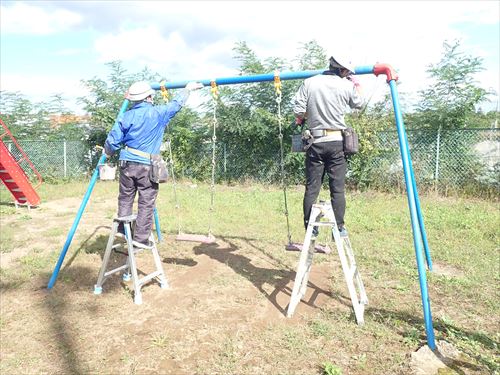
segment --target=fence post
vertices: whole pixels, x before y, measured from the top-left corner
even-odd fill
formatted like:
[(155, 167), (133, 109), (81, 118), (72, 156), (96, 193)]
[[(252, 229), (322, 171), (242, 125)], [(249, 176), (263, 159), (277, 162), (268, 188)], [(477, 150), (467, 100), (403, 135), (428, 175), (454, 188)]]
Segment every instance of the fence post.
[(64, 174), (64, 178), (68, 177), (67, 176), (67, 147), (66, 140), (64, 140), (63, 143), (63, 156)]
[(224, 165), (223, 163), (224, 169), (224, 175), (226, 174), (227, 170), (227, 160), (226, 145), (227, 144), (223, 143), (223, 155)]
[(436, 155), (435, 170), (435, 174), (434, 176), (436, 185), (437, 185), (439, 177), (439, 168), (440, 148), (440, 142), (441, 128), (441, 124), (438, 129), (437, 135), (436, 146)]

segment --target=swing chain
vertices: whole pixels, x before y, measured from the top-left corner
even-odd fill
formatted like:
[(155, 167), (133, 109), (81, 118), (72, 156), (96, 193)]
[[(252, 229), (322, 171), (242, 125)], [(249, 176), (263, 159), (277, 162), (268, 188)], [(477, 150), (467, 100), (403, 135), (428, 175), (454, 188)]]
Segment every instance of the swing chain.
[(277, 109), (277, 114), (279, 130), (279, 135), (278, 135), (280, 146), (280, 162), (281, 180), (281, 184), (283, 189), (284, 199), (284, 214), (286, 219), (287, 225), (287, 233), (289, 245), (292, 242), (291, 237), (289, 219), (289, 213), (288, 209), (286, 187), (285, 178), (284, 157), (283, 134), (282, 127), (283, 129), (283, 120), (281, 112), (282, 92), (282, 85), (279, 74), (279, 70), (275, 70), (274, 75), (274, 84), (276, 97)]
[(215, 182), (216, 155), (216, 139), (217, 141), (216, 132), (218, 122), (217, 115), (217, 104), (219, 96), (219, 91), (215, 80), (211, 80), (211, 89), (213, 109), (213, 117), (212, 121), (213, 125), (212, 146), (212, 164), (211, 187), (211, 194), (209, 222), (208, 235), (211, 236), (211, 224), (214, 208)]

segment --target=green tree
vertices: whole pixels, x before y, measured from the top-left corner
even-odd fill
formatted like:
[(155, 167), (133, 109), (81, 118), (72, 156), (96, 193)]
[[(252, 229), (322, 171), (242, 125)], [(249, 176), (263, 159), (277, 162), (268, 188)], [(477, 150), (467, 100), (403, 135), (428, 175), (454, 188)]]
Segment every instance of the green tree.
[(416, 111), (418, 115), (414, 118), (416, 127), (425, 128), (459, 129), (467, 126), (471, 117), (475, 112), (476, 106), (487, 99), (489, 92), (478, 86), (473, 75), (483, 70), (481, 58), (468, 55), (460, 51), (460, 42), (456, 41), (452, 43), (444, 42), (444, 50), (442, 58), (438, 63), (430, 65), (427, 71), (434, 82), (430, 87), (419, 92), (421, 99)]
[(328, 66), (327, 59), (327, 55), (324, 49), (319, 45), (317, 41), (312, 40), (302, 44), (300, 49), (300, 53), (297, 58), (298, 64), (298, 68), (301, 70), (313, 70), (326, 69)]
[(86, 138), (87, 130), (84, 118), (76, 116), (65, 107), (63, 95), (59, 94), (54, 95), (45, 102), (34, 103), (28, 99), (21, 92), (14, 92), (2, 91), (0, 97), (0, 112), (4, 121), (15, 138), (26, 140), (60, 140), (64, 139), (81, 140)]
[(89, 137), (89, 142), (91, 146), (103, 144), (108, 133), (111, 129), (115, 122), (120, 109), (123, 103), (125, 94), (132, 83), (136, 81), (143, 80), (152, 82), (161, 80), (159, 74), (153, 72), (145, 67), (141, 72), (133, 74), (129, 73), (123, 67), (121, 61), (114, 61), (106, 64), (110, 70), (108, 77), (104, 79), (96, 77), (88, 80), (82, 80), (82, 84), (89, 90), (90, 95), (78, 99), (79, 103), (84, 105), (84, 109), (90, 116), (90, 123), (91, 131)]

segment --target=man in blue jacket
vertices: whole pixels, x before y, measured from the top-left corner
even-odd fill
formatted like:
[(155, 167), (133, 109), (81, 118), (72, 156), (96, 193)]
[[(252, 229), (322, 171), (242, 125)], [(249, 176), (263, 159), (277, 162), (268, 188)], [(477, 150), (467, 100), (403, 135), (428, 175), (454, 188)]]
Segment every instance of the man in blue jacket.
[(153, 213), (159, 185), (150, 179), (151, 155), (159, 155), (163, 137), (164, 131), (170, 121), (184, 105), (191, 91), (204, 87), (201, 83), (191, 82), (168, 104), (153, 106), (153, 99), (155, 92), (147, 82), (141, 81), (131, 85), (126, 96), (133, 106), (118, 118), (107, 137), (104, 147), (105, 152), (108, 158), (112, 156), (114, 152), (121, 148), (119, 159), (120, 163), (120, 174), (118, 204), (118, 217), (122, 217), (132, 215), (133, 205), (136, 193), (138, 192), (138, 209), (135, 228), (133, 236), (133, 246), (141, 248), (148, 248), (152, 245), (149, 241), (153, 220)]
[[(312, 207), (318, 197), (325, 173), (329, 178), (329, 187), (332, 207), (341, 236), (347, 236), (347, 232), (344, 226), (344, 216), (346, 207), (345, 192), (346, 161), (343, 149), (343, 136), (342, 132), (346, 127), (344, 116), (348, 107), (355, 109), (361, 109), (364, 103), (359, 84), (353, 76), (354, 72), (354, 67), (347, 58), (331, 56), (329, 60), (329, 69), (322, 74), (306, 79), (300, 87), (293, 100), (293, 111), (298, 125), (302, 125), (306, 118), (311, 133), (310, 146), (306, 151), (305, 167), (306, 171), (306, 187), (303, 202), (304, 225), (307, 229)], [(313, 228), (313, 234), (317, 236), (318, 228)]]

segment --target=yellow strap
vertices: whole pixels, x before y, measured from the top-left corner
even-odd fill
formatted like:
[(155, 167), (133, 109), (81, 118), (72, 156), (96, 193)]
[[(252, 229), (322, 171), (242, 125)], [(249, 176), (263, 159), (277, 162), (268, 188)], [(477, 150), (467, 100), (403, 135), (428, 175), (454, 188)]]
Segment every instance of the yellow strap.
[(217, 99), (219, 95), (219, 92), (218, 87), (214, 79), (213, 81), (212, 79), (211, 84), (211, 92), (214, 99)]
[(161, 81), (160, 86), (161, 94), (162, 96), (164, 101), (167, 102), (169, 101), (169, 95), (168, 91), (165, 86), (165, 81)]
[(274, 84), (275, 90), (277, 95), (281, 95), (282, 91), (281, 93), (282, 84), (279, 75), (279, 71), (277, 70), (275, 70), (274, 75)]

